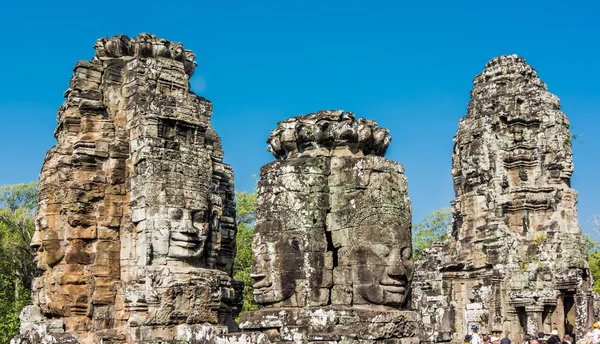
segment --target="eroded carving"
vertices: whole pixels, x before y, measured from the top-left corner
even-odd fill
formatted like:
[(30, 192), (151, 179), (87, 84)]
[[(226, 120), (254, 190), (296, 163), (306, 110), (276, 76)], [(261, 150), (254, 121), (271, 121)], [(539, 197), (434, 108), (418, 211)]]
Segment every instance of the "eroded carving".
[(452, 203), (453, 221), (450, 240), (444, 245), (435, 245), (418, 264), (414, 297), (416, 307), (421, 309), (425, 323), (430, 324), (425, 330), (429, 341), (460, 340), (460, 336), (468, 331), (470, 325), (478, 325), (483, 333), (499, 333), (512, 338), (558, 329), (561, 335), (566, 333), (582, 337), (591, 323), (591, 288), (584, 244), (576, 213), (576, 191), (570, 188), (570, 178), (573, 171), (571, 141), (568, 118), (560, 110), (560, 103), (525, 60), (515, 55), (507, 55), (492, 59), (475, 79), (466, 116), (460, 119), (453, 152), (452, 173), (456, 198)]
[(57, 144), (47, 154), (40, 177), (36, 231), (31, 245), (37, 250), (38, 265), (46, 271), (33, 284), (33, 307), (39, 307), (42, 319), (35, 326), (58, 319), (64, 323), (65, 330), (83, 342), (138, 342), (162, 340), (186, 340), (184, 333), (194, 333), (213, 326), (217, 332), (226, 327), (235, 328), (233, 318), (239, 310), (239, 284), (231, 279), (235, 246), (235, 212), (232, 170), (224, 164), (219, 138), (210, 125), (212, 103), (190, 92), (189, 79), (195, 66), (194, 54), (175, 43), (142, 33), (135, 39), (122, 35), (98, 40), (95, 46), (96, 54), (92, 60), (78, 62), (58, 115)]
[[(411, 329), (419, 327), (414, 312), (402, 310), (407, 308), (413, 271), (411, 240), (411, 207), (407, 191), (407, 184), (402, 165), (382, 157), (391, 140), (386, 129), (378, 128), (375, 122), (362, 119), (355, 120), (353, 114), (340, 111), (322, 111), (280, 122), (268, 139), (269, 149), (278, 160), (263, 166), (258, 188), (257, 213), (253, 244), (255, 259), (253, 270), (255, 300), (265, 308), (258, 311), (242, 313), (240, 326), (249, 332), (278, 328), (279, 337), (271, 331), (266, 332), (272, 342), (310, 340), (320, 338), (335, 342), (347, 340), (401, 340), (405, 342), (419, 342)], [(349, 323), (340, 319), (353, 318)], [(377, 321), (386, 318), (386, 324)]]

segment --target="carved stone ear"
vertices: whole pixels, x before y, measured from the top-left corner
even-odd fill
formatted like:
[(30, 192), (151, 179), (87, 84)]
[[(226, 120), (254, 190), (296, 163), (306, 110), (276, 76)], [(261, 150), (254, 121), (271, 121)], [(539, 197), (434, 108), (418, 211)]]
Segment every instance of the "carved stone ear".
[(195, 223), (207, 223), (209, 220), (208, 211), (204, 210), (196, 210), (192, 211), (192, 221)]

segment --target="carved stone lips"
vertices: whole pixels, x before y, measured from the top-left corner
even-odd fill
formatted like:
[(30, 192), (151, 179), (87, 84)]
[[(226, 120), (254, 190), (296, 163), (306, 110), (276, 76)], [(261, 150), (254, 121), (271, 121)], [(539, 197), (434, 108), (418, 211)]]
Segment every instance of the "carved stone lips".
[(405, 293), (406, 289), (405, 287), (401, 286), (393, 286), (383, 285), (383, 289), (387, 292), (401, 294)]
[(193, 248), (197, 246), (200, 242), (198, 235), (196, 233), (176, 232), (171, 232), (171, 243), (174, 245), (185, 248)]
[(264, 274), (250, 274), (250, 277), (256, 281), (253, 285), (253, 290), (254, 288), (253, 294), (261, 294), (266, 292), (269, 287), (271, 287), (272, 284), (273, 283), (265, 279), (266, 275)]
[(390, 279), (386, 279), (380, 283), (385, 291), (392, 293), (405, 293), (407, 281), (403, 280)]

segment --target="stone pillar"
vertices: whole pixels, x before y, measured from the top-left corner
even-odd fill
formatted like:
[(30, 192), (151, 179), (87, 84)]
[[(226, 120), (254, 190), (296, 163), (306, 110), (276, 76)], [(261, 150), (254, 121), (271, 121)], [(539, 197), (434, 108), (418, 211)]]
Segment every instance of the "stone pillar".
[(532, 305), (525, 307), (526, 312), (527, 316), (527, 329), (529, 334), (533, 334), (538, 335), (536, 334), (543, 331), (543, 321), (542, 323), (543, 306)]
[(591, 328), (594, 322), (593, 305), (593, 300), (591, 292), (580, 292), (574, 296), (576, 309), (575, 318), (575, 323), (576, 327), (575, 331), (576, 338), (584, 338), (587, 331), (587, 329)]

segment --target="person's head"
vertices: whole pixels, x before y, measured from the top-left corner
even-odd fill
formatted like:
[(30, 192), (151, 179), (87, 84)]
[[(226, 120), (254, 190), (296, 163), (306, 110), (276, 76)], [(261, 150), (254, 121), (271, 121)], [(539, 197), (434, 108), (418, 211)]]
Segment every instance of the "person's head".
[(466, 335), (464, 339), (464, 343), (470, 343), (472, 339), (472, 336), (470, 335)]
[(539, 332), (538, 335), (538, 339), (542, 339), (545, 338), (545, 333), (543, 332)]
[(556, 338), (555, 336), (550, 336), (546, 341), (547, 344), (559, 344), (559, 342)]
[(490, 336), (488, 335), (484, 335), (482, 338), (483, 342), (485, 343), (489, 343), (490, 341)]
[(537, 337), (533, 336), (529, 341), (529, 344), (540, 344), (540, 343)]
[(505, 337), (500, 340), (500, 344), (511, 344), (511, 343), (510, 339), (509, 339)]
[(596, 329), (600, 328), (600, 323), (597, 322), (593, 324), (593, 328)]
[(479, 330), (477, 325), (476, 324), (472, 324), (474, 325), (471, 325), (471, 331), (475, 333), (479, 331), (477, 330)]
[(566, 334), (563, 337), (563, 342), (570, 342), (572, 341), (572, 337), (570, 335)]
[(492, 344), (499, 344), (500, 340), (501, 339), (495, 336), (492, 336), (490, 340), (491, 340)]

